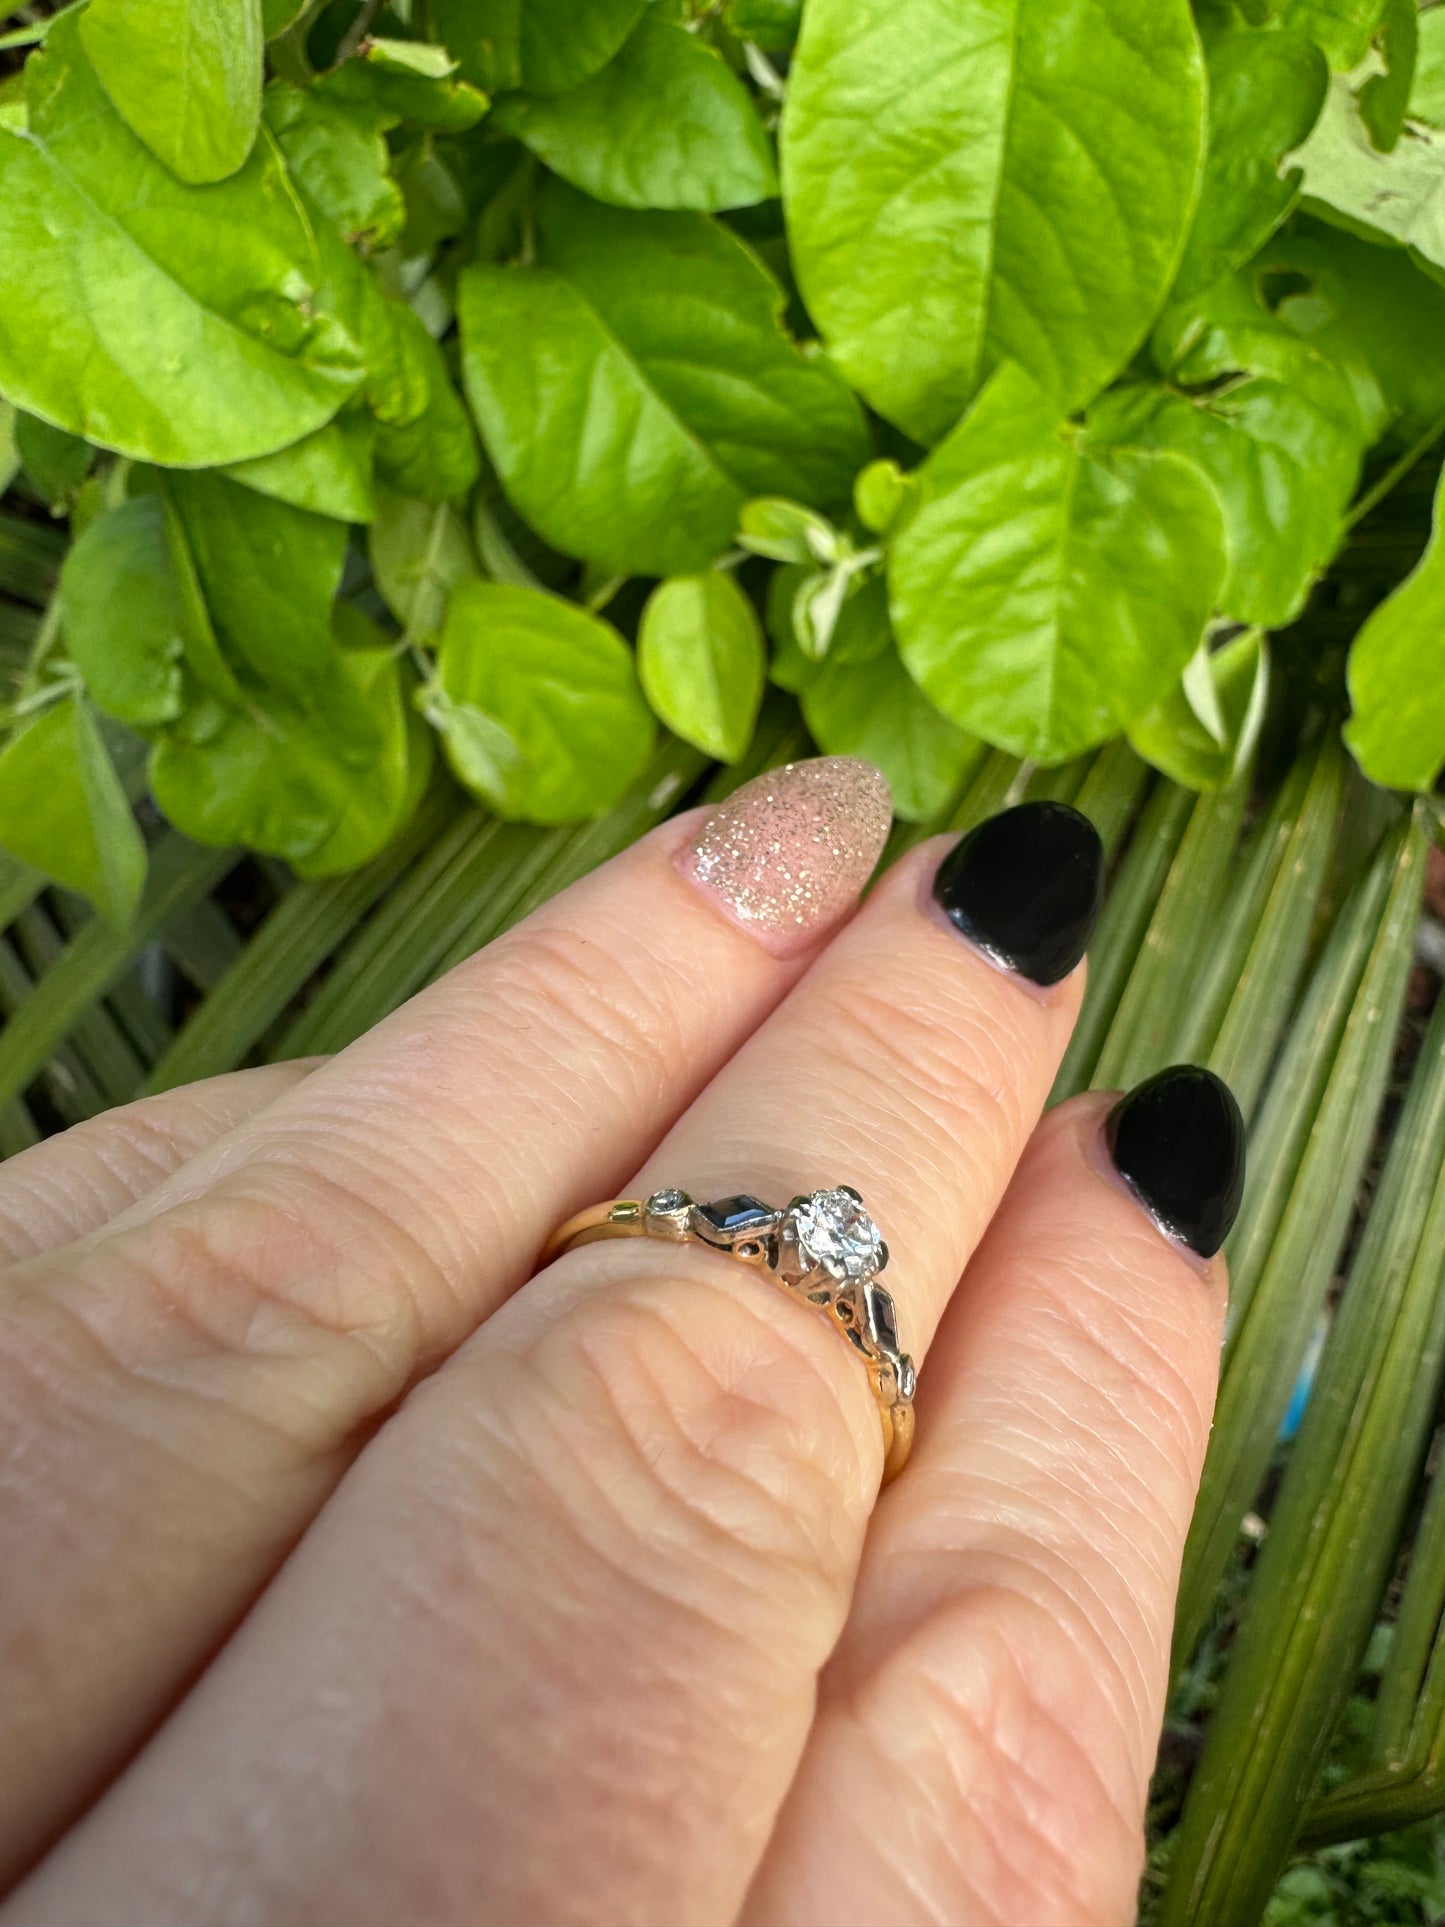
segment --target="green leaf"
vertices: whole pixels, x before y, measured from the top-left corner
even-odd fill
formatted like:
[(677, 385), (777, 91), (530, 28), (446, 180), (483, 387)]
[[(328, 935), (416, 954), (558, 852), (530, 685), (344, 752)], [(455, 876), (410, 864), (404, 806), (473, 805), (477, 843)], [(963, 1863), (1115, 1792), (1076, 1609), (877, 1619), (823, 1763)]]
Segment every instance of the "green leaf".
[(13, 427), (16, 452), (28, 478), (55, 512), (62, 510), (79, 488), (89, 471), (93, 452), (85, 440), (23, 411), (16, 416)]
[(246, 160), (257, 134), (261, 103), (263, 39), (261, 0), (90, 0), (80, 19), (80, 35), (90, 60), (121, 116), (176, 178), (194, 186), (220, 181), (235, 173)]
[(402, 257), (434, 256), (445, 242), (464, 233), (472, 217), (456, 174), (430, 142), (419, 141), (399, 159), (395, 172), (406, 202), (407, 220), (399, 245)]
[(476, 438), (469, 416), (450, 379), (443, 353), (413, 309), (390, 303), (395, 311), (391, 318), (393, 331), (406, 337), (403, 353), (410, 368), (419, 374), (424, 387), (424, 405), (405, 423), (378, 422), (375, 439), (375, 463), (378, 477), (395, 491), (427, 501), (444, 501), (465, 493), (477, 479), (480, 465)]
[(1312, 584), (1344, 539), (1344, 513), (1357, 485), (1363, 448), (1358, 419), (1333, 371), (1304, 363), (1289, 384), (1263, 376), (1245, 378), (1190, 398), (1164, 387), (1131, 386), (1114, 390), (1089, 414), (1090, 438), (1117, 446), (1170, 450), (1193, 462), (1210, 479), (1223, 513), (1229, 567), (1219, 600), (1219, 609), (1239, 621), (1278, 628), (1298, 614)]
[(226, 466), (222, 472), (238, 483), (291, 504), (341, 521), (369, 523), (374, 513), (373, 470), (373, 424), (364, 413), (350, 408), (335, 420), (296, 443), (273, 454)]
[(1263, 720), (1269, 685), (1269, 659), (1266, 641), (1259, 630), (1248, 630), (1212, 652), (1204, 643), (1164, 701), (1131, 724), (1127, 733), (1131, 746), (1152, 765), (1178, 783), (1197, 790), (1224, 788), (1240, 774), (1253, 752)]
[(781, 144), (784, 194), (795, 265), (803, 297), (845, 374), (879, 412), (925, 443), (938, 439), (1000, 361), (1016, 360), (1066, 412), (1091, 399), (1130, 357), (1148, 329), (1176, 268), (1198, 186), (1205, 134), (1205, 69), (1187, 0), (1060, 0), (1045, 8), (1014, 0), (959, 7), (932, 0), (810, 0), (789, 78)]
[(1197, 469), (1174, 454), (1090, 447), (1022, 370), (1008, 365), (994, 376), (971, 411), (921, 468), (919, 506), (888, 547), (888, 581), (892, 619), (904, 662), (936, 707), (961, 727), (998, 746), (1047, 762), (1068, 760), (1159, 702), (1194, 653), (1225, 573), (1224, 531), (1212, 490)]
[(310, 0), (261, 0), (262, 23), (264, 35), (267, 41), (277, 38), (292, 27), (307, 10)]
[(470, 703), (454, 699), (435, 681), (417, 693), (419, 706), (428, 723), (442, 738), (450, 764), (465, 788), (500, 811), (506, 808), (508, 797), (526, 777), (526, 757), (514, 737), (498, 720)]
[(432, 0), (431, 15), (436, 32), (459, 61), (466, 76), (491, 92), (515, 88), (542, 95), (560, 94), (581, 85), (616, 55), (642, 14), (647, 0)]
[(552, 169), (599, 200), (626, 207), (718, 210), (754, 204), (777, 193), (776, 171), (767, 137), (747, 90), (717, 54), (692, 33), (654, 10), (647, 12), (615, 58), (582, 88), (549, 99), (514, 94), (498, 104), (492, 123), (516, 135)]
[(263, 681), (299, 695), (315, 691), (330, 678), (334, 654), (330, 632), (332, 606), (340, 582), (348, 538), (345, 525), (251, 490), (219, 474), (198, 472), (166, 476), (163, 489), (184, 534), (215, 631), (228, 653)]
[(1345, 415), (1353, 404), (1364, 440), (1374, 441), (1397, 419), (1411, 437), (1445, 414), (1445, 360), (1437, 351), (1445, 329), (1445, 291), (1416, 267), (1404, 252), (1376, 246), (1336, 229), (1298, 218), (1291, 231), (1273, 238), (1249, 268), (1215, 286), (1197, 303), (1181, 304), (1163, 316), (1152, 347), (1160, 368), (1186, 384), (1209, 382), (1241, 370), (1270, 376), (1288, 386), (1301, 382), (1314, 394), (1332, 367), (1349, 394), (1333, 412)]
[(644, 608), (638, 638), (638, 669), (644, 691), (656, 714), (672, 732), (716, 759), (737, 762), (749, 744), (763, 691), (765, 663), (761, 629), (752, 605), (731, 575), (713, 570), (663, 581), (653, 592)]
[(538, 266), (523, 268), (470, 267), (461, 278), (459, 297), (466, 390), (504, 488), (519, 512), (554, 546), (617, 574), (685, 574), (707, 566), (730, 545), (744, 501), (775, 493), (823, 508), (846, 498), (852, 476), (867, 454), (858, 404), (827, 360), (800, 353), (781, 330), (782, 291), (739, 238), (699, 213), (625, 213), (590, 201), (551, 181), (538, 195)]
[[(558, 598), (532, 589), (471, 581), (453, 590), (442, 635), (437, 678), (446, 695), (491, 717), (518, 748), (520, 764), (498, 770), (499, 793), (486, 798), (500, 813), (542, 823), (563, 823), (597, 813), (615, 804), (646, 762), (655, 728), (639, 689), (631, 652), (611, 625)], [(465, 782), (465, 759), (452, 756), (453, 766)]]
[(723, 16), (730, 31), (741, 40), (751, 42), (769, 53), (789, 51), (795, 43), (801, 22), (803, 0), (724, 0)]
[(1445, 133), (1423, 125), (1409, 128), (1390, 154), (1381, 154), (1373, 144), (1347, 80), (1338, 77), (1332, 82), (1320, 120), (1307, 141), (1288, 160), (1303, 170), (1303, 197), (1315, 211), (1366, 237), (1393, 240), (1436, 268), (1445, 267)]
[(313, 89), (319, 96), (369, 109), (380, 127), (390, 128), (403, 122), (438, 133), (462, 133), (476, 124), (488, 110), (488, 96), (457, 73), (458, 64), (443, 46), (369, 36), (358, 55), (321, 76)]
[(0, 495), (8, 489), (20, 467), (20, 458), (15, 439), (17, 412), (9, 402), (0, 397)]
[(1348, 660), (1348, 683), (1353, 712), (1344, 737), (1366, 775), (1384, 787), (1429, 792), (1445, 761), (1445, 706), (1441, 700), (1442, 639), (1445, 635), (1445, 481), (1443, 477), (1435, 498), (1434, 526), (1429, 545), (1415, 569), (1368, 618), (1356, 637)]
[(818, 648), (814, 617), (819, 592), (828, 581), (830, 573), (802, 565), (775, 569), (766, 596), (766, 621), (776, 651), (769, 673), (779, 687), (798, 694), (820, 676), (823, 660), (840, 664), (868, 662), (892, 645), (886, 586), (882, 575), (876, 571), (847, 578), (822, 650)]
[(146, 848), (99, 730), (84, 700), (70, 693), (21, 726), (0, 751), (0, 847), (91, 901), (109, 922), (122, 926), (133, 917), (146, 878)]
[(383, 136), (384, 119), (367, 108), (329, 97), (318, 87), (302, 88), (278, 81), (267, 88), (264, 115), (291, 172), (311, 200), (339, 229), (345, 240), (371, 248), (390, 246), (400, 235), (407, 215), (402, 193), (392, 173), (390, 152)]
[(1200, 196), (1171, 295), (1176, 303), (1199, 293), (1251, 257), (1285, 217), (1298, 195), (1299, 172), (1280, 173), (1281, 157), (1304, 141), (1319, 115), (1328, 82), (1328, 66), (1315, 43), (1293, 32), (1228, 28), (1205, 34), (1209, 84), (1209, 144)]
[(891, 646), (866, 661), (845, 661), (832, 654), (802, 691), (801, 705), (810, 732), (822, 752), (860, 757), (881, 769), (891, 788), (896, 813), (906, 821), (921, 821), (944, 809), (957, 792), (973, 760), (974, 740), (937, 712), (907, 672)]
[(1370, 74), (1359, 91), (1359, 111), (1375, 147), (1383, 153), (1392, 150), (1400, 137), (1412, 89), (1419, 39), (1417, 0), (1388, 0), (1377, 41), (1384, 63), (1384, 71)]
[(1445, 127), (1445, 12), (1437, 6), (1419, 15), (1417, 57), (1407, 112), (1409, 117), (1435, 127)]
[(356, 345), (334, 319), (313, 305), (320, 272), (313, 237), (277, 155), (263, 136), (240, 172), (217, 187), (192, 188), (172, 178), (119, 118), (81, 52), (74, 16), (64, 15), (27, 67), (31, 131), (24, 138), (0, 130), (0, 389), (22, 407), (94, 443), (161, 464), (202, 465), (243, 460), (289, 445), (330, 419), (362, 379)]
[(761, 497), (744, 505), (738, 520), (738, 544), (752, 553), (779, 561), (807, 563), (812, 566), (836, 562), (845, 545), (837, 530), (825, 518), (795, 502), (779, 497)]
[(369, 534), (369, 554), (378, 588), (392, 613), (412, 637), (425, 638), (441, 629), (449, 596), (458, 583), (478, 577), (478, 561), (464, 521), (450, 504), (429, 504), (379, 490), (376, 516)]
[(913, 504), (916, 492), (914, 481), (891, 457), (870, 462), (855, 479), (853, 495), (855, 513), (866, 528), (875, 533), (887, 534), (901, 521)]
[(62, 629), (67, 651), (98, 708), (120, 721), (140, 727), (172, 721), (181, 710), (184, 640), (191, 613), (174, 566), (164, 501), (157, 495), (140, 495), (101, 514), (69, 550), (61, 574)]
[(224, 846), (234, 843), (288, 859), (303, 876), (331, 875), (352, 868), (374, 855), (399, 829), (417, 798), (418, 757), (426, 756), (426, 732), (413, 733), (395, 652), (388, 648), (332, 650), (330, 679), (313, 703), (304, 704), (273, 688), (236, 707), (210, 701), (195, 706), (165, 733), (152, 754), (149, 779), (157, 802), (172, 823), (200, 842)]
[(25, 73), (23, 69), (0, 78), (0, 128), (22, 135), (26, 132), (28, 121), (28, 111), (25, 94)]
[(1277, 10), (1281, 22), (1315, 41), (1325, 53), (1332, 67), (1339, 71), (1353, 70), (1363, 61), (1386, 10), (1389, 0), (1286, 0)]

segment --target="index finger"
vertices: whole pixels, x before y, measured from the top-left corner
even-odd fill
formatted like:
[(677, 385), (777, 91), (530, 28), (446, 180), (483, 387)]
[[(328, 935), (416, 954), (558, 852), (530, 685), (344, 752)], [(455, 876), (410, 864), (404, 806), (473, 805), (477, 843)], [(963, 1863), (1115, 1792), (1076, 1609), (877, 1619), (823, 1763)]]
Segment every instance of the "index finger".
[(367, 1425), (524, 1279), (551, 1224), (634, 1169), (669, 1121), (773, 1005), (856, 900), (889, 828), (887, 785), (870, 765), (836, 757), (768, 773), (709, 816), (672, 822), (561, 896), (163, 1183), (100, 1234), (11, 1271), (0, 1299), (0, 1460), (24, 1461), (24, 1478), (0, 1482), (0, 1651), (27, 1650), (31, 1662), (0, 1700), (0, 1782), (15, 1790), (0, 1822), (0, 1873), (27, 1857), (128, 1750), (227, 1631), (321, 1505)]

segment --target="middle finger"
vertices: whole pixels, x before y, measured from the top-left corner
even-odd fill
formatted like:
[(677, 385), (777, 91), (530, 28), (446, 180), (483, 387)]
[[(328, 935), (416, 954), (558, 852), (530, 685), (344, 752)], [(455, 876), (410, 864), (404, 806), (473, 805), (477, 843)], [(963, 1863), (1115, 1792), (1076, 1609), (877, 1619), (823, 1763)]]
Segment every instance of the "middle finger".
[[(866, 1375), (839, 1337), (751, 1270), (693, 1248), (608, 1245), (573, 1254), (534, 1281), (403, 1407), (354, 1467), (322, 1520), (182, 1712), (17, 1900), (25, 1921), (192, 1918), (701, 1920), (735, 1915), (807, 1736), (818, 1673), (841, 1628), (882, 1453)], [(679, 1183), (703, 1198), (741, 1186), (773, 1204), (810, 1185), (855, 1183), (884, 1222), (904, 1343), (920, 1354), (1041, 1110), (1078, 1006), (1079, 973), (1045, 989), (1004, 962), (1053, 978), (1078, 958), (1097, 902), (1098, 841), (1074, 813), (1029, 805), (975, 832), (928, 890), (937, 848), (909, 858), (673, 1130), (637, 1187)]]

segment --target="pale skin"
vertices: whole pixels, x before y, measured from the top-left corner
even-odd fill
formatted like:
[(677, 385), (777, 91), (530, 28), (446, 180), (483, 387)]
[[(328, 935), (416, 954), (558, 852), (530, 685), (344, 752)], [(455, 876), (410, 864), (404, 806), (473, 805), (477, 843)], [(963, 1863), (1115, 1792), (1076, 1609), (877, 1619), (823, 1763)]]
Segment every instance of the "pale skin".
[[(442, 980), (333, 1061), (244, 1072), (111, 1113), (0, 1168), (0, 1873), (11, 1888), (0, 1923), (143, 1923), (1123, 1923), (1133, 1918), (1180, 1558), (1210, 1421), (1225, 1300), (1225, 1274), (1165, 1236), (1107, 1162), (1098, 1095), (1041, 1114), (1082, 997), (1083, 967), (1045, 991), (988, 961), (935, 913), (926, 889), (945, 843), (910, 852), (853, 913), (760, 934), (678, 870), (697, 815), (668, 823)], [(745, 1190), (772, 1201), (835, 1182), (859, 1187), (893, 1251), (887, 1280), (920, 1375), (913, 1461), (880, 1496), (881, 1432), (863, 1369), (836, 1332), (757, 1272), (710, 1251), (641, 1241), (591, 1245), (532, 1275), (550, 1230), (594, 1201), (677, 1183), (701, 1198)]]

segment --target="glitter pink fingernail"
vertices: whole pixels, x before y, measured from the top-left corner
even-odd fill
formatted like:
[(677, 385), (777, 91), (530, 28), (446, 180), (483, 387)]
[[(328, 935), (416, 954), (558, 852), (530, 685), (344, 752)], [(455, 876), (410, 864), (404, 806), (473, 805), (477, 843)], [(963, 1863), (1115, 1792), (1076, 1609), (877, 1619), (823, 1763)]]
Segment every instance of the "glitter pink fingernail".
[(891, 797), (885, 778), (870, 763), (836, 755), (784, 766), (754, 778), (711, 812), (677, 860), (684, 875), (715, 898), (728, 916), (776, 954), (788, 954), (812, 945), (854, 906), (882, 851), (891, 823)]

